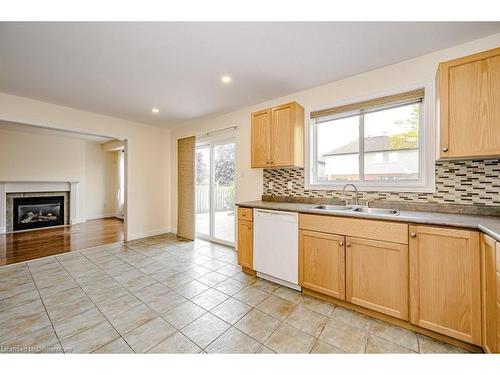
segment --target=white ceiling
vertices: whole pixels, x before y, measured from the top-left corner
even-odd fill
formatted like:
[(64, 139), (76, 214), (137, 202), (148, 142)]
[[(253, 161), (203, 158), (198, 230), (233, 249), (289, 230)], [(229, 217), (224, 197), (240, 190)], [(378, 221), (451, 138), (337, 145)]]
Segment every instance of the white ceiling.
[[(473, 22), (370, 23), (337, 22), (231, 23), (10, 23), (2, 22), (0, 26), (0, 91), (76, 108), (149, 124), (168, 127), (187, 120), (228, 111), (288, 94), (492, 34), (500, 32), (500, 22), (484, 23)], [(226, 74), (233, 78), (229, 85), (221, 84), (220, 77)], [(156, 116), (150, 112), (154, 106), (161, 110)]]

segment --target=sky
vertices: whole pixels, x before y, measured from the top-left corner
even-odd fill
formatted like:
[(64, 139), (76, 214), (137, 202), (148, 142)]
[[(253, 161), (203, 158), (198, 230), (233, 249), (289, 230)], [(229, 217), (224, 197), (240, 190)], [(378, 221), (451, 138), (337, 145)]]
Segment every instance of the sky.
[[(356, 116), (348, 118), (340, 119), (318, 124), (318, 150), (320, 155), (342, 146), (358, 139), (359, 117)], [(392, 135), (402, 133), (410, 129), (406, 126), (397, 125), (397, 121), (408, 118), (414, 106), (418, 104), (409, 105), (371, 113), (365, 115), (365, 137), (370, 137), (384, 135)]]

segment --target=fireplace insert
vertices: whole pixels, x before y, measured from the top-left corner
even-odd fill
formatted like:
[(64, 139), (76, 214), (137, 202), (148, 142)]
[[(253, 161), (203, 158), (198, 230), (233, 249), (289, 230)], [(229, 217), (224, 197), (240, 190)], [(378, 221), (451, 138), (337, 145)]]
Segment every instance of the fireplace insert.
[(64, 196), (40, 196), (38, 197), (15, 197), (13, 200), (13, 231), (39, 228), (53, 226), (64, 225)]

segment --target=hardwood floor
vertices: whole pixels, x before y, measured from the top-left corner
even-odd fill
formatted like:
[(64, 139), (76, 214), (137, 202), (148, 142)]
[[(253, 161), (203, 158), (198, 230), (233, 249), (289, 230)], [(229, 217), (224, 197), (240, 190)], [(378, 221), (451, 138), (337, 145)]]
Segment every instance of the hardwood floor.
[(124, 240), (124, 228), (123, 221), (115, 218), (88, 220), (87, 222), (70, 226), (31, 231), (12, 233), (0, 235), (0, 265), (5, 265), (38, 258), (112, 243), (119, 242)]

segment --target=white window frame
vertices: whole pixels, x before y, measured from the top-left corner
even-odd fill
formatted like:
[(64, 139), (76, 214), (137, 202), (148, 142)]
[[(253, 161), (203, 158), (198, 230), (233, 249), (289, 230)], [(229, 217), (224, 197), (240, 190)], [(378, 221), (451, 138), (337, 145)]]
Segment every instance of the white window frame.
[(310, 190), (342, 190), (345, 184), (350, 183), (354, 183), (357, 187), (359, 191), (390, 192), (435, 192), (436, 130), (435, 132), (436, 124), (434, 88), (434, 83), (418, 83), (408, 86), (377, 93), (363, 98), (359, 97), (329, 105), (328, 108), (369, 100), (423, 88), (425, 89), (425, 96), (421, 102), (421, 106), (419, 126), (419, 179), (411, 181), (400, 181), (396, 180), (388, 181), (383, 180), (379, 181), (348, 181), (314, 182), (315, 152), (317, 146), (314, 134), (316, 129), (314, 119), (310, 119), (308, 126), (308, 131), (304, 132), (306, 136), (305, 143), (306, 158), (305, 163), (305, 189)]

